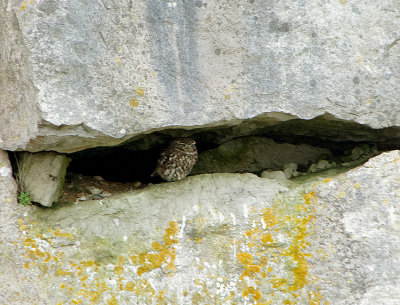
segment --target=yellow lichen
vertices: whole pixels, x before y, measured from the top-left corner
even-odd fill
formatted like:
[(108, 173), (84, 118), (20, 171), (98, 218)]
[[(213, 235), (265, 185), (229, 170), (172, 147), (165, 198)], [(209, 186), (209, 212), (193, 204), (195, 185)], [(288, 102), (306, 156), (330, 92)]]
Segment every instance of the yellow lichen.
[(130, 106), (133, 108), (138, 107), (139, 105), (139, 101), (136, 99), (131, 99), (129, 102)]
[(124, 272), (124, 268), (121, 266), (115, 266), (114, 269), (114, 273), (118, 275), (122, 275)]
[(86, 261), (80, 261), (80, 265), (84, 268), (87, 268), (95, 266), (95, 262), (93, 260), (90, 260)]
[(271, 281), (273, 289), (274, 288), (280, 288), (285, 285), (286, 285), (288, 281), (286, 280), (288, 279), (284, 279), (280, 278), (281, 279), (274, 279)]
[(263, 234), (261, 240), (261, 242), (265, 245), (269, 243), (273, 242), (273, 238), (272, 238), (271, 234)]
[(152, 249), (157, 253), (144, 253), (137, 255), (132, 255), (130, 258), (133, 263), (140, 265), (136, 273), (140, 276), (144, 273), (149, 272), (152, 270), (162, 267), (166, 270), (170, 271), (175, 270), (174, 262), (175, 258), (175, 249), (173, 245), (179, 242), (175, 238), (178, 232), (178, 225), (175, 221), (171, 221), (168, 228), (165, 230), (165, 234), (162, 239), (164, 244), (157, 242), (152, 242)]
[(85, 276), (81, 277), (80, 280), (82, 282), (86, 281), (88, 277), (86, 274)]
[(274, 226), (276, 223), (276, 218), (271, 209), (270, 208), (266, 208), (263, 214), (263, 219), (267, 226), (270, 227)]
[(342, 198), (346, 196), (346, 192), (342, 191), (340, 192), (336, 195), (337, 200), (338, 199)]
[(253, 232), (252, 230), (247, 230), (246, 233), (247, 237), (252, 237), (250, 236), (254, 233)]
[(316, 197), (316, 193), (313, 191), (310, 192), (305, 194), (303, 197), (306, 205), (308, 205), (312, 204)]
[(127, 291), (134, 291), (135, 285), (133, 282), (129, 282), (125, 284), (127, 285), (125, 286)]
[(64, 271), (62, 269), (58, 269), (56, 272), (56, 276), (63, 276), (64, 275)]
[(47, 250), (45, 253), (46, 257), (43, 261), (46, 263), (50, 261), (51, 259), (51, 255)]
[(166, 304), (165, 301), (164, 295), (164, 291), (160, 290), (162, 291), (159, 291), (159, 293), (156, 298), (157, 304)]
[(89, 301), (94, 302), (95, 302), (99, 299), (100, 295), (100, 292), (96, 291), (90, 291), (89, 294)]
[(136, 90), (136, 94), (140, 96), (144, 96), (144, 92), (145, 93), (143, 88), (139, 87), (137, 87)]
[[(310, 305), (320, 305), (322, 300), (322, 296), (319, 291), (316, 292), (314, 291), (310, 292), (308, 292), (308, 301)], [(329, 305), (329, 302), (325, 302), (325, 305)]]
[(242, 294), (244, 297), (249, 296), (251, 295), (255, 300), (259, 300), (261, 297), (261, 293), (253, 287), (251, 285), (250, 287), (246, 287), (243, 291)]
[[(278, 301), (272, 292), (266, 295), (260, 294), (257, 300), (258, 294), (250, 292), (257, 291), (254, 284), (265, 283), (266, 278), (270, 278), (271, 288), (276, 289), (286, 294), (290, 292), (295, 300), (287, 299), (280, 299), (281, 304), (284, 300), (287, 304), (297, 304), (299, 300), (305, 300), (307, 297), (308, 272), (307, 257), (312, 256), (304, 250), (310, 243), (308, 239), (310, 223), (311, 225), (315, 219), (314, 212), (318, 199), (315, 191), (311, 191), (303, 195), (303, 199), (289, 204), (282, 202), (278, 202), (273, 207), (265, 208), (261, 211), (261, 223), (257, 221), (257, 214), (254, 216), (256, 221), (252, 221), (254, 228), (245, 231), (242, 238), (246, 241), (245, 246), (250, 252), (239, 252), (236, 257), (243, 267), (243, 271), (240, 278), (245, 285), (242, 290), (242, 294), (257, 304), (274, 304)], [(277, 269), (273, 266), (282, 266), (287, 265), (293, 266), (289, 269), (288, 277), (282, 277), (282, 270)], [(286, 245), (279, 242), (282, 235), (286, 235), (290, 242)], [(238, 246), (232, 241), (232, 246)], [(243, 247), (243, 243), (239, 243), (238, 245)]]
[(26, 7), (28, 3), (28, 1), (25, 1), (21, 7), (20, 8), (21, 10), (25, 10)]
[(250, 265), (245, 265), (245, 270), (252, 273), (256, 273), (260, 272), (261, 268), (261, 266), (253, 264), (248, 264)]
[(244, 265), (251, 264), (253, 262), (253, 258), (251, 254), (246, 252), (244, 253), (238, 253), (237, 256), (238, 260)]
[(112, 296), (110, 300), (107, 301), (107, 305), (118, 305), (118, 301), (116, 300), (115, 296)]

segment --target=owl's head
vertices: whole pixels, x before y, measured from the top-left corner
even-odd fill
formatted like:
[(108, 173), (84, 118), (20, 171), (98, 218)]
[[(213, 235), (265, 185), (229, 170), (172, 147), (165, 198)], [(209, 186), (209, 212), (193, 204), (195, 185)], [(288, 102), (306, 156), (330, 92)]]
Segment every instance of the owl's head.
[(170, 145), (171, 148), (174, 148), (179, 150), (185, 153), (196, 153), (197, 151), (196, 147), (196, 143), (194, 139), (185, 137), (187, 138), (178, 138), (172, 141)]

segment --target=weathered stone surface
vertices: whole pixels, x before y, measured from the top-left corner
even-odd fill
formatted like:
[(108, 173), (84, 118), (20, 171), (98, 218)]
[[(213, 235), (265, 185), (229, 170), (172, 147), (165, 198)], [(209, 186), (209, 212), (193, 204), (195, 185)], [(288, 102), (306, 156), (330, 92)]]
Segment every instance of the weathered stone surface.
[(40, 153), (23, 153), (19, 163), (18, 177), (23, 191), (31, 194), (32, 201), (39, 203), (44, 206), (50, 207), (53, 203), (57, 201), (61, 193), (66, 173), (66, 170), (70, 161), (71, 160), (64, 155), (53, 152), (44, 152)]
[[(318, 202), (318, 207), (315, 214), (315, 222), (312, 234), (320, 241), (319, 256), (313, 256), (310, 260), (310, 276), (317, 276), (324, 283), (321, 287), (321, 294), (335, 296), (334, 304), (398, 304), (400, 300), (400, 277), (397, 270), (400, 260), (399, 254), (400, 248), (400, 216), (399, 197), (400, 182), (398, 178), (400, 167), (400, 151), (392, 151), (373, 158), (362, 166), (336, 178), (326, 181), (315, 187), (315, 198)], [(333, 285), (329, 283), (332, 278), (336, 278)]]
[[(400, 126), (400, 117), (398, 113), (400, 82), (398, 31), (400, 20), (398, 3), (389, 0), (360, 2), (330, 0), (322, 3), (311, 1), (231, 1), (225, 4), (215, 0), (207, 1), (79, 1), (62, 0), (24, 1), (1, 1), (0, 9), (0, 106), (1, 147), (5, 149), (48, 150), (71, 152), (90, 147), (117, 144), (135, 135), (165, 128), (229, 125), (236, 125), (242, 120), (258, 116), (268, 124), (296, 118), (311, 119), (323, 114), (331, 114), (330, 118), (356, 122), (377, 128)], [(353, 129), (339, 132), (349, 137), (357, 136)], [(395, 130), (385, 136), (399, 136), (399, 131)]]
[(310, 165), (310, 163), (315, 162), (322, 156), (330, 156), (330, 151), (327, 149), (304, 144), (299, 145), (287, 144), (279, 144), (271, 139), (260, 137), (243, 137), (228, 142), (221, 145), (215, 149), (209, 150), (199, 154), (199, 158), (191, 174), (225, 172), (257, 172), (265, 169), (282, 170), (285, 164), (289, 163), (293, 163), (297, 168), (297, 164), (305, 167)]
[[(358, 168), (326, 178), (303, 178), (297, 181), (263, 179), (251, 174), (214, 174), (193, 176), (176, 183), (166, 183), (99, 201), (55, 206), (51, 209), (18, 206), (23, 212), (20, 221), (2, 231), (2, 238), (11, 231), (15, 236), (1, 247), (1, 252), (9, 254), (15, 252), (22, 263), (13, 268), (30, 274), (28, 279), (9, 280), (16, 287), (25, 286), (30, 279), (35, 278), (36, 289), (42, 289), (41, 304), (99, 303), (126, 304), (282, 304), (286, 303), (351, 305), (366, 304), (397, 304), (399, 300), (400, 282), (399, 270), (400, 232), (399, 189), (400, 151), (393, 151), (374, 158)], [(27, 295), (23, 293), (14, 297), (12, 304), (29, 304), (20, 300)], [(1, 290), (2, 295), (9, 298), (8, 291)]]
[(265, 170), (267, 171), (263, 171), (260, 176), (262, 178), (276, 179), (281, 180), (287, 179), (285, 173), (282, 171), (273, 171)]
[(13, 178), (13, 173), (7, 152), (0, 150), (0, 189), (1, 187), (0, 196), (0, 200), (3, 202), (9, 202), (13, 201), (16, 196), (17, 187), (14, 179)]
[(39, 287), (40, 285), (30, 270), (24, 268), (26, 249), (23, 247), (14, 245), (14, 241), (21, 241), (23, 237), (20, 232), (26, 228), (22, 224), (22, 220), (25, 209), (17, 203), (17, 186), (12, 176), (12, 169), (6, 152), (0, 149), (0, 304), (33, 304), (35, 301), (38, 304), (46, 304), (47, 297), (44, 287)]

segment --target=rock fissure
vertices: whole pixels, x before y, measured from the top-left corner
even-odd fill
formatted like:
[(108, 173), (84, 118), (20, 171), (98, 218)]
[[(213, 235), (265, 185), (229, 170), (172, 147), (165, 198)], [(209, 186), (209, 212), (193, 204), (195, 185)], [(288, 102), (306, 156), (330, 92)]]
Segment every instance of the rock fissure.
[[(277, 125), (254, 128), (247, 134), (242, 134), (252, 122), (242, 122), (239, 126), (224, 127), (195, 132), (191, 136), (197, 143), (199, 158), (190, 174), (193, 175), (209, 173), (254, 173), (264, 178), (297, 179), (305, 178), (310, 174), (329, 169), (345, 171), (366, 161), (383, 149), (387, 149), (389, 144), (378, 141), (349, 141), (339, 142), (331, 140), (331, 135), (336, 131), (336, 137), (347, 137), (339, 134), (340, 126), (330, 121), (326, 138), (318, 131), (312, 130), (313, 125), (319, 128), (328, 121), (321, 119), (295, 123), (290, 120)], [(162, 131), (142, 137), (136, 141), (130, 141), (114, 147), (98, 147), (66, 155), (61, 173), (47, 173), (47, 178), (57, 183), (58, 193), (56, 197), (60, 195), (60, 184), (64, 178), (66, 167), (70, 161), (61, 201), (86, 201), (92, 199), (101, 199), (117, 193), (144, 188), (148, 185), (163, 182), (159, 177), (151, 177), (161, 151), (171, 139), (183, 135), (188, 136), (192, 131), (175, 129), (170, 131)], [(343, 125), (352, 128), (353, 132), (363, 130), (365, 139), (374, 139), (381, 131), (371, 130), (363, 126), (345, 125), (349, 123)], [(51, 206), (50, 199), (35, 200), (44, 205)], [(34, 179), (39, 184), (43, 184), (46, 193), (46, 181)], [(240, 137), (234, 136), (237, 131)], [(32, 156), (41, 155), (26, 153)], [(34, 171), (33, 178), (38, 175)], [(53, 161), (46, 161), (51, 165)]]

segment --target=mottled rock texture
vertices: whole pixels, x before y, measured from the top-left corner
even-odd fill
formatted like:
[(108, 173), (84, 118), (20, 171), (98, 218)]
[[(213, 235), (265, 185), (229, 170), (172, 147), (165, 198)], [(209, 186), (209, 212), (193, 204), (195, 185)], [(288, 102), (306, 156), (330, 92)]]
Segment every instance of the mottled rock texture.
[[(398, 304), (400, 287), (399, 265), (400, 233), (399, 189), (400, 151), (380, 154), (361, 166), (343, 173), (330, 172), (330, 177), (315, 176), (292, 181), (260, 178), (252, 174), (214, 174), (193, 176), (175, 183), (165, 183), (103, 200), (69, 205), (57, 205), (50, 209), (9, 205), (2, 201), (0, 207), (2, 214), (7, 207), (7, 225), (1, 224), (1, 252), (2, 268), (13, 269), (11, 274), (21, 276), (4, 278), (0, 283), (14, 289), (0, 289), (0, 296), (11, 304), (75, 304), (336, 304)], [(34, 287), (30, 302), (25, 301), (29, 292), (23, 293), (22, 287)]]
[(33, 304), (34, 300), (39, 304), (48, 304), (48, 297), (46, 291), (41, 287), (35, 274), (28, 269), (24, 267), (27, 253), (24, 247), (13, 245), (15, 241), (24, 239), (20, 231), (26, 228), (22, 223), (22, 216), (27, 210), (17, 203), (17, 186), (13, 178), (11, 165), (7, 153), (4, 151), (0, 150), (0, 304)]
[[(258, 116), (264, 125), (296, 118), (311, 119), (324, 114), (330, 114), (329, 119), (351, 121), (376, 128), (398, 127), (400, 123), (398, 111), (400, 86), (399, 5), (391, 0), (356, 2), (343, 0), (315, 1), (228, 1), (137, 1), (52, 0), (32, 1), (10, 0), (0, 2), (0, 121), (0, 148), (9, 150), (22, 149), (33, 151), (48, 150), (71, 152), (91, 147), (117, 144), (140, 134), (167, 128), (195, 128), (199, 126), (230, 126)], [(352, 129), (342, 129), (330, 136), (345, 135), (348, 139), (359, 134)], [(398, 129), (383, 134), (383, 140), (394, 136), (400, 138)]]
[(53, 152), (42, 152), (38, 153), (21, 153), (18, 163), (18, 178), (20, 185), (20, 190), (30, 194), (32, 201), (39, 203), (44, 206), (50, 207), (53, 203), (57, 201), (61, 193), (63, 186), (67, 168), (70, 161), (65, 155)]
[[(0, 148), (10, 150), (73, 152), (92, 147), (111, 146), (127, 142), (132, 150), (153, 148), (168, 138), (191, 135), (203, 145), (221, 144), (237, 137), (252, 135), (272, 136), (283, 141), (289, 139), (331, 142), (381, 142), (396, 147), (400, 142), (399, 98), (400, 94), (400, 5), (390, 0), (357, 2), (346, 0), (219, 1), (109, 0), (0, 0)], [(400, 304), (400, 191), (400, 151), (384, 153), (351, 170), (330, 168), (322, 172), (288, 179), (265, 179), (252, 174), (222, 173), (195, 175), (175, 183), (165, 183), (96, 201), (57, 204), (50, 208), (19, 205), (16, 201), (17, 191), (7, 153), (0, 150), (0, 304), (183, 304), (320, 304), (351, 305)], [(294, 175), (298, 161), (290, 154), (283, 169), (286, 177)], [(364, 150), (356, 149), (347, 163), (349, 167), (363, 157)], [(327, 161), (321, 161), (316, 169), (328, 168)]]
[(260, 137), (244, 137), (235, 139), (221, 145), (215, 149), (205, 151), (199, 155), (199, 159), (190, 174), (206, 173), (231, 172), (257, 172), (265, 169), (278, 170), (282, 170), (285, 164), (290, 163), (298, 164), (304, 168), (315, 162), (322, 156), (327, 157), (331, 155), (330, 150), (305, 144), (298, 145), (294, 145), (286, 143), (281, 144), (277, 143), (271, 139)]

